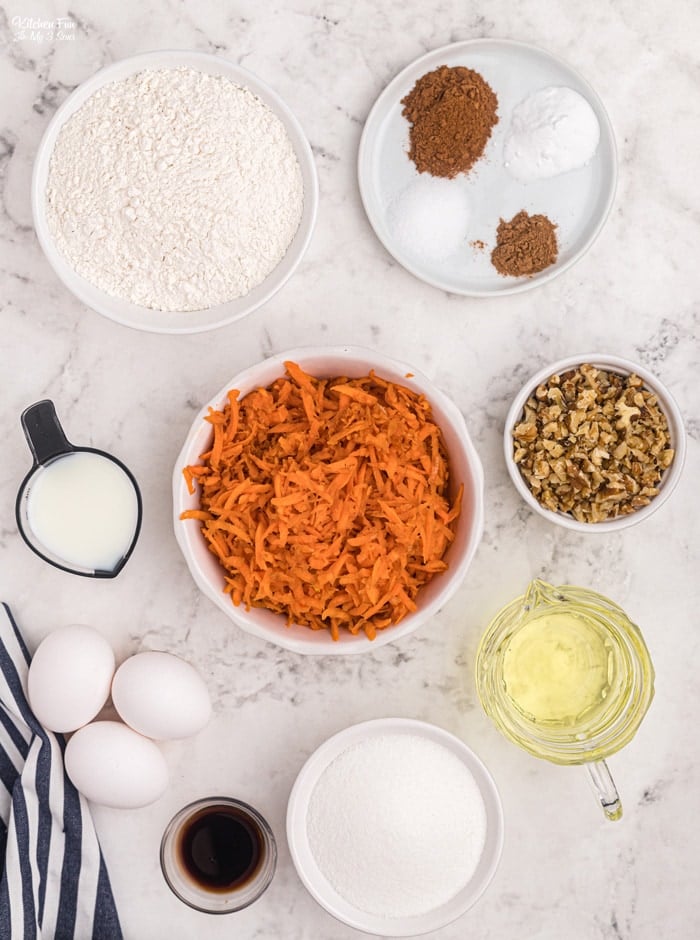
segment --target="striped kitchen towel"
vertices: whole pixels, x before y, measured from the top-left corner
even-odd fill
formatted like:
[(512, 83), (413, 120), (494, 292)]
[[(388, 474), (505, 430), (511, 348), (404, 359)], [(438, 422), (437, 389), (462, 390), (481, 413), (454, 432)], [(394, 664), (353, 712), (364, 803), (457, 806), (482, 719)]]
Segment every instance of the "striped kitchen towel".
[(29, 708), (26, 695), (29, 654), (8, 607), (2, 603), (0, 610), (0, 936), (4, 940), (121, 940), (122, 934), (104, 860), (98, 843), (88, 805), (65, 775), (63, 761), (64, 739), (43, 729)]

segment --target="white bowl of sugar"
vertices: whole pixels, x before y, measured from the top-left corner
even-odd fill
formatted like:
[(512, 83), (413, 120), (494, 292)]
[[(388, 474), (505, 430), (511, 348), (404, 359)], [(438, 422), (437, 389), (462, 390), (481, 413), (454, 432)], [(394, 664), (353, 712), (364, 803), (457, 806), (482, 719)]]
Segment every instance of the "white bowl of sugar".
[(464, 914), (483, 894), (496, 872), (503, 844), (503, 814), (498, 791), (485, 765), (463, 741), (439, 727), (414, 719), (385, 718), (354, 725), (330, 738), (313, 753), (299, 773), (288, 802), (287, 838), (298, 875), (314, 899), (337, 919), (353, 928), (380, 936), (397, 937), (415, 936), (442, 928)]
[(32, 180), (32, 205), (35, 228), (44, 253), (57, 275), (77, 298), (102, 315), (132, 328), (161, 333), (193, 333), (220, 327), (244, 317), (272, 297), (294, 273), (309, 244), (317, 213), (318, 185), (313, 156), (300, 124), (278, 95), (248, 71), (220, 57), (198, 52), (165, 50), (133, 56), (102, 69), (77, 88), (55, 113), (38, 148)]

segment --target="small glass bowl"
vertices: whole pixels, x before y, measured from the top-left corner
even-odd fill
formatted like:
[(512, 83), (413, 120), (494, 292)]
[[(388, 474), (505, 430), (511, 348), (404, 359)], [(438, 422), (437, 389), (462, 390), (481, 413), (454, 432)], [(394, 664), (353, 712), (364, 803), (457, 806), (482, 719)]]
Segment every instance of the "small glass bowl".
[[(175, 895), (188, 906), (203, 913), (224, 914), (240, 911), (258, 900), (269, 886), (275, 873), (277, 860), (277, 849), (274, 835), (268, 823), (255, 808), (244, 802), (229, 797), (210, 797), (198, 800), (182, 808), (172, 819), (166, 828), (161, 842), (160, 857), (161, 868), (166, 882)], [(188, 874), (178, 857), (181, 837), (187, 822), (206, 809), (215, 807), (234, 808), (242, 815), (249, 817), (261, 835), (262, 841), (260, 860), (252, 878), (239, 887), (234, 887), (229, 890), (208, 890), (197, 884)]]

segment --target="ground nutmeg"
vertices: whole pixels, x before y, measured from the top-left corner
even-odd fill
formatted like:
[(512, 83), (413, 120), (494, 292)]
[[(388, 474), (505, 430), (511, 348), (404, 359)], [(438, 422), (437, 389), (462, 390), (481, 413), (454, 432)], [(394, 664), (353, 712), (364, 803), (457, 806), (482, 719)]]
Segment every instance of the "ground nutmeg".
[(497, 229), (497, 244), (491, 255), (491, 261), (499, 274), (506, 276), (531, 276), (545, 269), (556, 261), (558, 254), (556, 225), (543, 214), (530, 215), (523, 209), (509, 221), (501, 219)]
[(458, 174), (468, 172), (482, 156), (494, 126), (498, 121), (497, 111), (498, 101), (492, 89), (479, 73), (463, 66), (449, 67), (444, 65), (419, 78), (410, 93), (402, 100), (403, 114), (411, 124), (409, 156), (420, 173), (427, 172), (434, 176), (453, 178)]

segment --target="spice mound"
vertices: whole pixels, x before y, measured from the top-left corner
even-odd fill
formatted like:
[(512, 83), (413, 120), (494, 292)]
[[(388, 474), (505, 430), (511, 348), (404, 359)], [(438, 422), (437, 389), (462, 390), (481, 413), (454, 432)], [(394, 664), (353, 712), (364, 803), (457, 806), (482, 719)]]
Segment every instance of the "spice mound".
[(498, 103), (496, 95), (480, 74), (468, 68), (442, 66), (418, 79), (410, 93), (402, 100), (403, 114), (411, 124), (409, 156), (420, 173), (426, 172), (436, 176), (451, 178), (460, 173), (467, 173), (482, 156), (494, 126), (498, 121), (497, 111)]
[(46, 192), (46, 218), (57, 249), (78, 274), (109, 295), (149, 309), (164, 311), (196, 311), (245, 296), (268, 276), (286, 254), (300, 223), (303, 210), (303, 183), (299, 163), (283, 123), (261, 99), (223, 76), (211, 75), (189, 68), (144, 70), (98, 89), (65, 123), (59, 133), (50, 159)]
[(567, 513), (580, 522), (597, 523), (629, 514), (649, 504), (658, 492), (658, 484), (674, 458), (667, 421), (654, 394), (644, 387), (641, 379), (633, 374), (623, 375), (598, 369), (590, 364), (583, 364), (577, 369), (553, 375), (538, 387), (525, 405), (522, 419), (513, 430), (514, 460), (534, 496), (543, 507), (551, 511)]
[(235, 606), (260, 607), (284, 614), (288, 623), (329, 630), (334, 640), (345, 630), (374, 639), (377, 631), (396, 623), (415, 609), (419, 589), (448, 566), (443, 557), (454, 537), (453, 526), (461, 509), (462, 486), (450, 502), (448, 460), (439, 426), (434, 423), (429, 402), (423, 396), (371, 373), (361, 378), (314, 378), (292, 362), (285, 362), (287, 373), (267, 388), (256, 389), (239, 400), (237, 390), (230, 391), (223, 411), (210, 410), (207, 419), (213, 428), (213, 442), (201, 463), (183, 470), (191, 494), (200, 485), (199, 509), (185, 511), (180, 518), (201, 520), (203, 536), (225, 571), (225, 589)]
[(345, 900), (360, 910), (379, 917), (400, 918), (421, 916), (451, 901), (471, 880), (485, 848), (487, 827), (486, 808), (476, 780), (460, 758), (438, 742), (413, 734), (388, 733), (362, 739), (342, 752), (324, 771), (311, 794), (306, 822), (310, 850), (322, 874)]
[(508, 222), (501, 219), (497, 229), (497, 243), (491, 255), (491, 263), (502, 276), (532, 276), (556, 262), (558, 251), (555, 225), (546, 216), (539, 214), (531, 216), (523, 209)]

